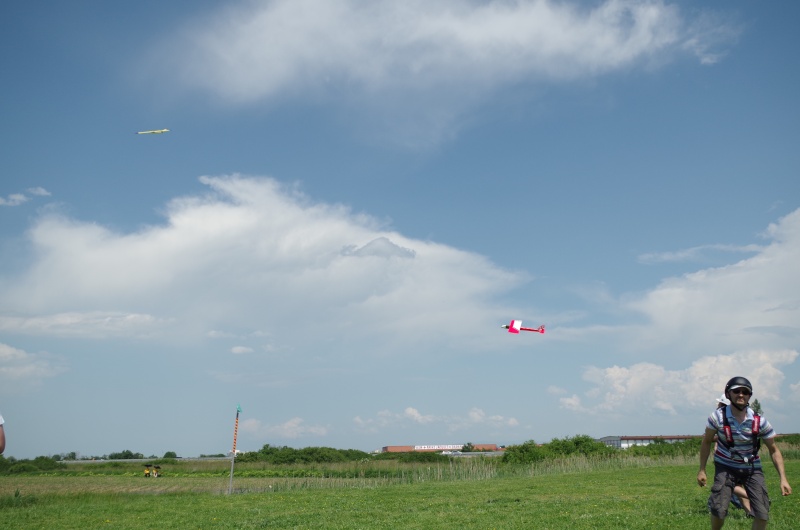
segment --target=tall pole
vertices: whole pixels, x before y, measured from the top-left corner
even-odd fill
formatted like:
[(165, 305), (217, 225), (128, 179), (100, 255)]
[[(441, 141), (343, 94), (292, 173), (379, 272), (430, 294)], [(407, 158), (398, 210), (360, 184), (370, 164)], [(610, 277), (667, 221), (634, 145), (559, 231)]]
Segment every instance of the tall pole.
[(235, 424), (233, 440), (233, 445), (231, 453), (231, 468), (229, 486), (228, 492), (229, 496), (232, 492), (232, 488), (234, 471), (234, 466), (236, 454), (236, 447), (238, 428), (239, 415), (241, 411), (241, 408), (239, 404), (237, 404), (237, 408)]

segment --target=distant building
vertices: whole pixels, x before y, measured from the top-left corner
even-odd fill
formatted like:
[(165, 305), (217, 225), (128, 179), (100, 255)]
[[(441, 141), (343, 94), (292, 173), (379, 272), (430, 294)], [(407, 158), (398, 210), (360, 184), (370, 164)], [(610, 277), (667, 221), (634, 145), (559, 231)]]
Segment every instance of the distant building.
[[(431, 452), (454, 451), (461, 451), (465, 444), (452, 444), (450, 445), (422, 445), (386, 446), (382, 447), (381, 452)], [(502, 449), (495, 444), (473, 444), (474, 451), (497, 451)]]
[(657, 436), (607, 436), (596, 440), (609, 446), (622, 449), (626, 449), (633, 446), (639, 445), (643, 446), (651, 444), (657, 440), (661, 440), (668, 443), (682, 442), (690, 439), (701, 438), (703, 436), (695, 435), (661, 435)]

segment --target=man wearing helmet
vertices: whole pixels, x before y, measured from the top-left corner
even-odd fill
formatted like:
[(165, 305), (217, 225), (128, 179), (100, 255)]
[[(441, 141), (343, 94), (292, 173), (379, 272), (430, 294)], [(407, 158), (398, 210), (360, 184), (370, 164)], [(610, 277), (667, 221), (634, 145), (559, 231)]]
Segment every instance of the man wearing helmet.
[(769, 422), (754, 413), (749, 407), (749, 400), (752, 394), (752, 385), (745, 377), (733, 377), (726, 385), (724, 395), (730, 401), (730, 405), (718, 408), (709, 416), (700, 451), (700, 468), (696, 479), (701, 488), (707, 484), (706, 466), (714, 441), (718, 441), (714, 455), (715, 473), (709, 503), (712, 530), (722, 529), (734, 487), (738, 484), (743, 484), (749, 498), (754, 519), (752, 529), (766, 529), (770, 502), (767, 492), (758, 449), (762, 440), (769, 450), (771, 458), (780, 478), (781, 493), (785, 496), (791, 494), (791, 487), (786, 479), (782, 454), (774, 442), (775, 432)]

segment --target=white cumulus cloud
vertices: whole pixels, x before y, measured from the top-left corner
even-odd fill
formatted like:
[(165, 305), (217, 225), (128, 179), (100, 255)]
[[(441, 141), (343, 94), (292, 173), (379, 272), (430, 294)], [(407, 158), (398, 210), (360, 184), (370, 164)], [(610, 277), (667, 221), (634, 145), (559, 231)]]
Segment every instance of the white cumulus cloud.
[(746, 376), (754, 386), (754, 397), (762, 401), (779, 402), (787, 396), (781, 396), (780, 389), (785, 378), (783, 370), (797, 360), (798, 352), (794, 350), (771, 351), (753, 350), (724, 355), (703, 357), (693, 362), (688, 368), (676, 370), (651, 362), (636, 363), (630, 366), (614, 366), (605, 368), (591, 367), (584, 372), (584, 379), (592, 385), (583, 397), (574, 395), (560, 399), (561, 407), (572, 410), (595, 413), (625, 414), (645, 410), (652, 410), (673, 415), (690, 410), (709, 408), (721, 393), (730, 378), (739, 375)]
[(686, 20), (676, 4), (660, 0), (608, 0), (593, 4), (536, 0), (474, 2), (469, 0), (423, 0), (362, 2), (358, 0), (275, 0), (268, 2), (240, 2), (220, 9), (177, 30), (148, 57), (147, 65), (161, 65), (160, 76), (176, 76), (182, 86), (207, 92), (225, 101), (240, 104), (286, 100), (301, 94), (383, 114), (383, 122), (435, 141), (457, 123), (462, 115), (497, 91), (513, 85), (581, 79), (640, 66), (662, 63), (676, 53), (694, 53), (704, 65), (716, 62), (721, 54), (715, 50), (736, 36), (736, 30), (722, 20)]
[[(47, 213), (27, 232), (34, 252), (31, 267), (18, 275), (0, 277), (5, 306), (15, 308), (14, 315), (0, 315), (0, 327), (4, 332), (78, 337), (155, 336), (187, 340), (247, 338), (249, 348), (271, 351), (290, 343), (297, 348), (324, 340), (350, 341), (367, 339), (371, 347), (358, 349), (364, 355), (406, 350), (410, 344), (461, 344), (473, 350), (492, 337), (484, 322), (496, 320), (492, 301), (524, 279), (522, 275), (499, 268), (484, 257), (428, 241), (410, 239), (371, 218), (340, 205), (315, 203), (295, 189), (266, 178), (234, 176), (201, 178), (209, 193), (175, 199), (167, 206), (165, 222), (130, 233), (119, 233), (94, 223), (86, 223)], [(448, 325), (457, 319), (461, 330)]]
[(777, 349), (795, 347), (800, 336), (800, 276), (796, 272), (796, 265), (800, 260), (800, 210), (796, 210), (769, 226), (763, 237), (769, 241), (761, 247), (748, 247), (749, 251), (756, 252), (753, 256), (723, 267), (705, 269), (678, 277), (668, 278), (642, 296), (633, 297), (625, 301), (626, 308), (647, 317), (648, 325), (641, 328), (641, 334), (631, 343), (670, 348), (678, 355), (694, 356), (709, 352), (728, 352), (744, 349)]

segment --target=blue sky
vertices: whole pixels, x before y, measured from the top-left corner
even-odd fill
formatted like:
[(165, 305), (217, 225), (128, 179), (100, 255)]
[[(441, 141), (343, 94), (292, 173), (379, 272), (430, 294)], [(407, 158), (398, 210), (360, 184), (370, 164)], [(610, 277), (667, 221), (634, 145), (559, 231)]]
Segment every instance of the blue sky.
[[(0, 9), (0, 62), (3, 72), (0, 147), (0, 411), (6, 419), (7, 455), (21, 458), (69, 452), (95, 456), (123, 450), (189, 456), (229, 451), (237, 402), (242, 406), (238, 448), (327, 446), (368, 450), (397, 444), (513, 443), (576, 435), (699, 434), (727, 378), (745, 374), (778, 432), (798, 432), (800, 320), (800, 192), (798, 40), (794, 3), (654, 1), (408, 1), (304, 0), (111, 3), (90, 1), (14, 3)], [(547, 326), (547, 333), (513, 336), (499, 327), (513, 318)], [(164, 135), (139, 136), (136, 130), (170, 128)]]

